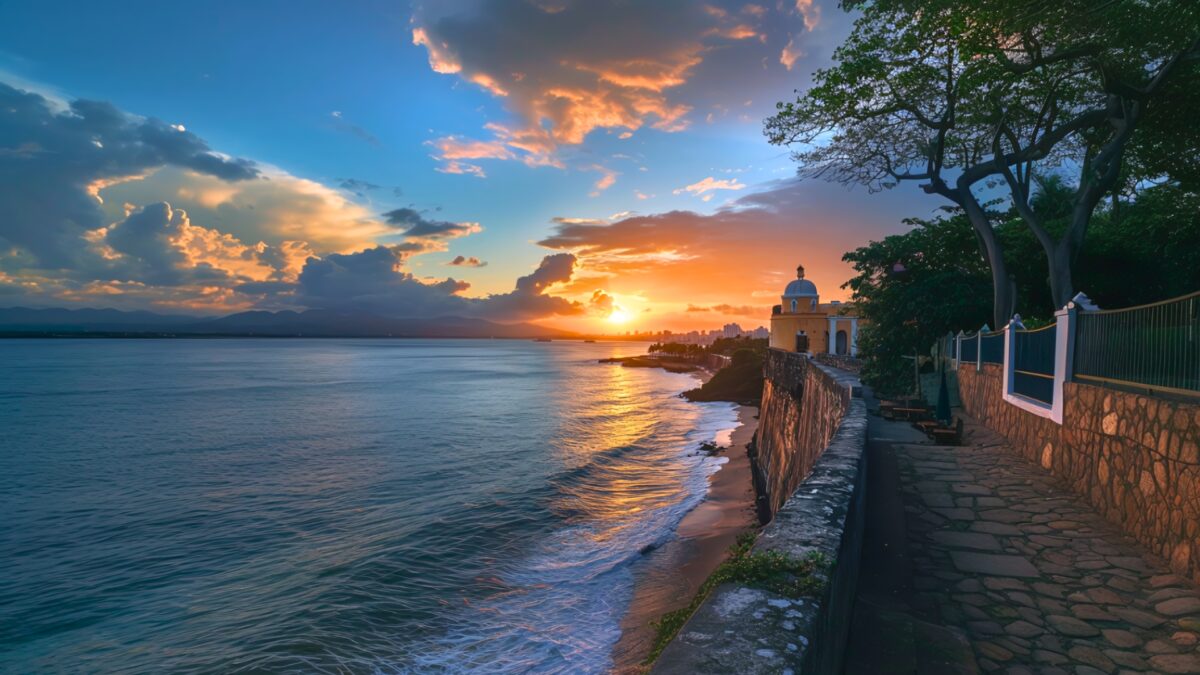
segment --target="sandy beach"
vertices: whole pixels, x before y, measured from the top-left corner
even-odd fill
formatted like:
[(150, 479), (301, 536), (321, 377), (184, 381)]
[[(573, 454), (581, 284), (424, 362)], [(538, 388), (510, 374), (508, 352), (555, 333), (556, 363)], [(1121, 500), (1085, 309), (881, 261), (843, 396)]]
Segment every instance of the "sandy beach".
[(709, 489), (703, 502), (685, 516), (676, 532), (677, 538), (646, 555), (640, 563), (633, 601), (622, 622), (622, 635), (613, 651), (614, 671), (620, 673), (642, 673), (641, 663), (649, 652), (655, 633), (652, 623), (665, 613), (686, 606), (704, 581), (726, 557), (728, 550), (739, 534), (756, 523), (749, 459), (746, 448), (757, 428), (758, 408), (739, 405), (738, 414), (740, 425), (732, 434), (730, 446), (721, 452), (729, 461), (710, 477)]

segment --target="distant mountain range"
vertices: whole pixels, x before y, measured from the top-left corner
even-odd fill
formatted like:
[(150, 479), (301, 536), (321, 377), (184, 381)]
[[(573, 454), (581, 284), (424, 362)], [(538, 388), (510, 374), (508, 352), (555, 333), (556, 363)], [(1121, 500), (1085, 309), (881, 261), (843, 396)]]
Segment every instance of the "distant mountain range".
[(431, 318), (397, 318), (361, 311), (330, 310), (282, 311), (248, 311), (217, 318), (201, 318), (183, 315), (163, 315), (145, 311), (123, 311), (112, 309), (13, 308), (0, 308), (0, 335), (28, 334), (186, 336), (339, 337), (518, 338), (574, 337), (573, 333), (526, 323), (505, 324), (480, 319), (451, 316)]

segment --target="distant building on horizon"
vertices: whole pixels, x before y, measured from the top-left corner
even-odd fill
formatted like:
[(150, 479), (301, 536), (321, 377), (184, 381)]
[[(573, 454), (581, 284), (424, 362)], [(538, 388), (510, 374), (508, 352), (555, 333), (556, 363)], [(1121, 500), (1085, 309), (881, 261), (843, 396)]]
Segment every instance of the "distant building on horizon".
[(792, 352), (821, 353), (857, 356), (857, 337), (859, 318), (853, 315), (854, 304), (835, 302), (821, 304), (816, 285), (806, 279), (803, 264), (797, 267), (797, 278), (788, 284), (781, 297), (782, 303), (773, 307), (771, 316), (770, 347)]
[(716, 340), (724, 338), (743, 338), (766, 339), (770, 338), (770, 332), (766, 327), (760, 326), (752, 330), (746, 330), (736, 323), (725, 324), (721, 329), (702, 331), (693, 330), (686, 333), (675, 333), (664, 330), (657, 334), (658, 340), (664, 343), (695, 344), (705, 346), (712, 345)]

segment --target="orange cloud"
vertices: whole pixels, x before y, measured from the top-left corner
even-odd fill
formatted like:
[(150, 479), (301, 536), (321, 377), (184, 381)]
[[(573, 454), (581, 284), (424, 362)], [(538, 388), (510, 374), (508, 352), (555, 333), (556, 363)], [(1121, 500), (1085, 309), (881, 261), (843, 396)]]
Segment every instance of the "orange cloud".
[(735, 179), (723, 179), (717, 180), (710, 176), (702, 180), (673, 191), (676, 195), (686, 192), (696, 196), (700, 196), (704, 202), (712, 199), (714, 191), (723, 190), (728, 190), (735, 191), (744, 189), (747, 186)]
[(828, 199), (829, 185), (789, 180), (743, 197), (711, 214), (681, 211), (631, 216), (611, 222), (587, 219), (558, 218), (551, 234), (538, 243), (548, 249), (576, 254), (581, 274), (562, 293), (584, 301), (597, 287), (620, 297), (643, 297), (635, 327), (654, 329), (693, 329), (735, 320), (750, 328), (769, 323), (771, 305), (777, 304), (783, 288), (794, 276), (795, 265), (802, 262), (825, 300), (848, 299), (848, 292), (840, 287), (853, 273), (841, 256), (848, 250), (896, 229), (896, 213), (921, 213), (908, 204), (920, 198), (895, 194), (877, 195), (871, 200)]
[(794, 36), (788, 42), (781, 52), (779, 60), (781, 64), (785, 66), (786, 69), (790, 71), (797, 61), (805, 55), (802, 49), (796, 46)]
[(519, 159), (533, 166), (559, 165), (554, 155), (559, 146), (580, 144), (595, 129), (623, 129), (625, 134), (647, 126), (670, 133), (686, 129), (691, 106), (668, 95), (688, 82), (718, 40), (763, 38), (755, 24), (762, 19), (761, 7), (748, 6), (736, 16), (716, 6), (677, 1), (646, 3), (592, 1), (577, 3), (484, 3), (473, 12), (449, 12), (435, 2), (419, 8), (413, 19), (412, 42), (426, 49), (432, 71), (453, 74), (505, 99), (517, 123), (488, 124), (495, 137), (490, 141), (509, 149), (469, 158), (440, 153), (439, 159)]
[(806, 29), (810, 32), (814, 30), (819, 25), (821, 16), (820, 7), (815, 4), (813, 0), (796, 0), (795, 4), (797, 12), (801, 15)]
[(615, 184), (618, 172), (612, 170), (600, 165), (592, 165), (592, 169), (601, 173), (601, 177), (594, 183), (593, 190), (589, 195), (595, 197), (608, 188)]

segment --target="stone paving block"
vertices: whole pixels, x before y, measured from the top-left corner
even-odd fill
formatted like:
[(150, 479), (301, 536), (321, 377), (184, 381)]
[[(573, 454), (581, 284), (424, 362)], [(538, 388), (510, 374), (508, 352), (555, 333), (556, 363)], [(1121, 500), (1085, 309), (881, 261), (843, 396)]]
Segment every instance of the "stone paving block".
[(990, 521), (977, 521), (971, 524), (971, 529), (977, 531), (1002, 536), (1020, 536), (1023, 534), (1020, 528), (1007, 524)]
[[(970, 450), (931, 455), (929, 446), (893, 446), (904, 470), (900, 477), (905, 506), (909, 551), (914, 570), (914, 586), (923, 577), (931, 582), (919, 592), (921, 611), (945, 624), (965, 626), (978, 664), (982, 672), (1040, 673), (1045, 675), (1137, 672), (1200, 673), (1200, 587), (1169, 572), (1166, 563), (1145, 550), (1131, 537), (1121, 532), (1039, 466), (1023, 458), (991, 431), (969, 424)], [(946, 466), (931, 466), (945, 457)]]
[(956, 567), (965, 572), (997, 576), (1020, 577), (1039, 577), (1041, 573), (1025, 558), (1020, 556), (977, 553), (960, 551), (951, 551), (951, 557)]
[(951, 531), (939, 531), (931, 534), (931, 539), (940, 544), (955, 548), (964, 548), (989, 551), (1001, 551), (1000, 542), (992, 535), (982, 533)]

